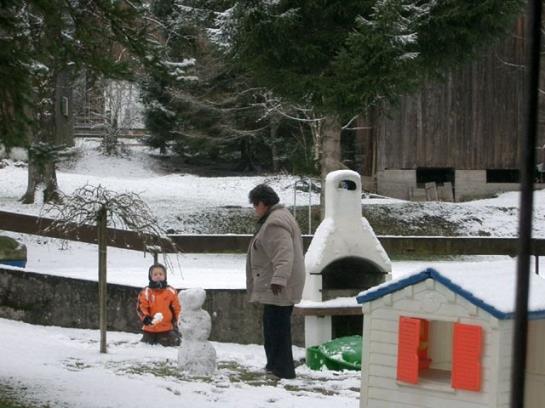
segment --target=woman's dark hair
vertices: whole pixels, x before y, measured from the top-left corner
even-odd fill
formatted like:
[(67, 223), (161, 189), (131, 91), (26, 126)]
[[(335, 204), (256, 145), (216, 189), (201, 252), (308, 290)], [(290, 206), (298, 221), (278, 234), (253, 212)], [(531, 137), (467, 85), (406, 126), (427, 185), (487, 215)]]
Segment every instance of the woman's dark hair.
[(255, 205), (261, 202), (265, 205), (269, 207), (275, 205), (280, 201), (278, 196), (276, 192), (269, 186), (265, 184), (260, 184), (255, 187), (249, 192), (249, 202)]

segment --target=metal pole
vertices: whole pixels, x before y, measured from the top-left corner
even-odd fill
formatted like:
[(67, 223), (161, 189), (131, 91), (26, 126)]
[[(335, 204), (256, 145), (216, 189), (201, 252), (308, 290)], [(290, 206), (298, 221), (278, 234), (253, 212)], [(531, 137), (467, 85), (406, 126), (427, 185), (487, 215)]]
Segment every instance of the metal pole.
[(107, 342), (106, 338), (107, 334), (107, 235), (107, 209), (103, 206), (99, 211), (97, 220), (97, 224), (99, 255), (99, 277), (98, 281), (99, 291), (99, 318), (100, 340), (100, 353), (107, 353)]
[(308, 235), (312, 235), (312, 230), (311, 226), (312, 224), (311, 213), (312, 205), (311, 201), (312, 191), (312, 186), (311, 182), (312, 182), (310, 178), (307, 178), (308, 184)]
[(297, 180), (294, 184), (294, 190), (293, 207), (293, 215), (295, 219), (296, 217), (296, 201), (297, 189), (297, 185), (298, 181)]
[(514, 324), (511, 381), (511, 408), (523, 408), (524, 403), (525, 372), (527, 348), (528, 308), (532, 227), (533, 188), (535, 169), (535, 146), (537, 126), (539, 77), (540, 59), (541, 21), (542, 4), (541, 0), (529, 0), (527, 13), (529, 32), (528, 38), (530, 59), (528, 85), (528, 105), (526, 129), (522, 142), (521, 155), (521, 187), (519, 233), (519, 250), (517, 263), (516, 303)]

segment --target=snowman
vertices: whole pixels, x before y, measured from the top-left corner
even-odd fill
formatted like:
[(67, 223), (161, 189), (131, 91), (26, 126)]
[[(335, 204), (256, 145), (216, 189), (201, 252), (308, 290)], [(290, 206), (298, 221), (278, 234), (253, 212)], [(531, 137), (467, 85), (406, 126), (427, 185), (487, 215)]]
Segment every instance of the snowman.
[(191, 375), (210, 375), (216, 370), (216, 352), (214, 348), (208, 340), (211, 329), (211, 319), (209, 313), (202, 309), (206, 296), (205, 290), (201, 288), (192, 288), (180, 291), (178, 295), (183, 309), (179, 319), (178, 327), (181, 329), (182, 341), (178, 351), (178, 365), (180, 370), (186, 372)]

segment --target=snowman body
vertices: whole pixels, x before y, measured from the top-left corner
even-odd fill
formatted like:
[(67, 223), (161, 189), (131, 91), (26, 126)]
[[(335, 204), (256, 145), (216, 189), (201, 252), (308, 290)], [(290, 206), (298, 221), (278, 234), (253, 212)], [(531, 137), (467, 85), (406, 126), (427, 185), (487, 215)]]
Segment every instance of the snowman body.
[(181, 329), (182, 341), (178, 351), (178, 366), (180, 370), (186, 372), (191, 375), (210, 375), (216, 370), (216, 352), (213, 346), (208, 340), (211, 330), (211, 321), (210, 314), (201, 308), (206, 297), (206, 292), (200, 288), (192, 288), (181, 291), (178, 296), (183, 309), (180, 317), (178, 327)]

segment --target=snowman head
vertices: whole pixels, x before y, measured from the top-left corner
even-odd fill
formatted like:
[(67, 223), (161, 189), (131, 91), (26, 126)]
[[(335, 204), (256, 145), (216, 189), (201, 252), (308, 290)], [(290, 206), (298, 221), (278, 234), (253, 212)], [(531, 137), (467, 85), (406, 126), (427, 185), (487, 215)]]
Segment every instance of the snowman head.
[(200, 288), (191, 288), (180, 291), (179, 295), (180, 302), (184, 310), (197, 310), (201, 309), (206, 297), (206, 293), (204, 289)]

